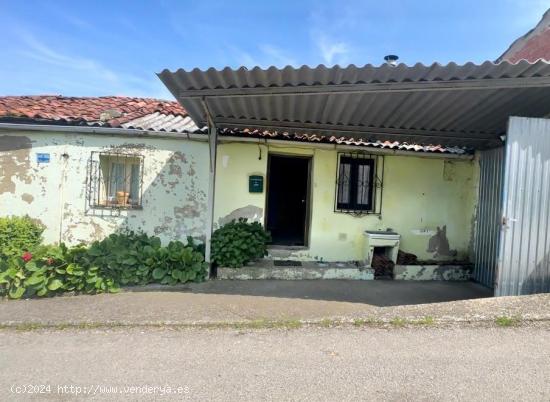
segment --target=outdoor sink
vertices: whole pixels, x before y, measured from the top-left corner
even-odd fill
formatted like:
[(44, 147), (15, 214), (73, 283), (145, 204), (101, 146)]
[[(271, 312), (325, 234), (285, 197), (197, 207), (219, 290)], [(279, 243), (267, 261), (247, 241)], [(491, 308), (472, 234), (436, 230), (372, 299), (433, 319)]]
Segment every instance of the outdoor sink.
[(397, 232), (391, 231), (386, 230), (386, 231), (379, 230), (375, 231), (367, 230), (366, 229), (365, 234), (372, 237), (377, 237), (379, 236), (387, 238), (393, 237), (397, 236), (398, 239), (400, 236)]
[(364, 262), (366, 267), (371, 267), (372, 259), (376, 248), (382, 248), (385, 255), (396, 264), (400, 240), (400, 234), (390, 230), (380, 231), (365, 230), (364, 234), (365, 238), (365, 245), (364, 250), (365, 258)]

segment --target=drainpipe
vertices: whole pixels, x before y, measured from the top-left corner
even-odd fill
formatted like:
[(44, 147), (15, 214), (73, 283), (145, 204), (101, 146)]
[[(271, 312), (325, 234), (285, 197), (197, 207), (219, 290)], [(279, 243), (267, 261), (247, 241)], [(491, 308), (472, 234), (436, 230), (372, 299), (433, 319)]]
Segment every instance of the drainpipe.
[(206, 98), (202, 98), (202, 102), (205, 112), (208, 125), (209, 139), (209, 154), (210, 156), (209, 171), (208, 208), (205, 247), (205, 260), (209, 265), (209, 275), (213, 274), (212, 273), (211, 248), (211, 239), (213, 231), (214, 217), (215, 189), (216, 164), (217, 152), (217, 137), (218, 133), (210, 112)]

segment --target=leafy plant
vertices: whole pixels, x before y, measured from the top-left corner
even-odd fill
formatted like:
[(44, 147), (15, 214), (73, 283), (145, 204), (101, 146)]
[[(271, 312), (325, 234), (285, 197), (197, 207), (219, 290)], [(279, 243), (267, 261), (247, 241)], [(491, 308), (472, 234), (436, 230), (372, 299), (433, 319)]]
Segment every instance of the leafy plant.
[(111, 234), (101, 241), (93, 242), (90, 247), (82, 246), (68, 248), (64, 246), (36, 246), (31, 249), (20, 249), (16, 255), (0, 257), (0, 295), (16, 299), (25, 296), (48, 296), (63, 292), (91, 293), (116, 292), (120, 285), (144, 285), (150, 283), (172, 284), (204, 280), (207, 273), (207, 265), (204, 261), (204, 254), (199, 251), (204, 246), (189, 238), (187, 246), (179, 241), (170, 242), (167, 247), (162, 246), (159, 238), (131, 232)]
[(191, 236), (187, 236), (187, 247), (191, 247), (194, 251), (198, 252), (204, 256), (205, 254), (205, 245), (202, 241), (202, 243), (198, 243), (196, 239)]
[(256, 222), (248, 223), (246, 219), (242, 218), (237, 221), (233, 220), (214, 232), (211, 240), (212, 248), (212, 261), (219, 266), (236, 268), (241, 267), (251, 261), (261, 258), (267, 254), (267, 244), (271, 239), (270, 233), (266, 232), (260, 223)]
[(145, 249), (148, 257), (145, 262), (152, 270), (152, 276), (153, 282), (158, 282), (162, 284), (175, 284), (179, 282), (184, 283), (190, 281), (201, 281), (205, 279), (207, 269), (207, 265), (204, 261), (204, 256), (199, 252), (195, 251), (192, 247), (186, 246), (181, 242), (177, 241), (169, 242), (168, 247), (155, 250)]
[(31, 251), (41, 243), (44, 227), (27, 216), (21, 217), (12, 216), (0, 218), (0, 258), (5, 258), (21, 256), (22, 252)]
[(113, 280), (102, 276), (97, 266), (86, 267), (78, 264), (77, 258), (84, 252), (83, 248), (68, 249), (63, 246), (39, 246), (29, 258), (30, 253), (25, 253), (20, 257), (5, 258), (0, 260), (0, 294), (6, 295), (10, 298), (16, 299), (26, 296), (47, 296), (63, 292), (93, 293), (110, 292), (116, 292), (118, 288)]
[(93, 243), (83, 258), (83, 264), (101, 267), (101, 272), (106, 276), (123, 285), (144, 285), (148, 283), (175, 284), (191, 281), (202, 281), (206, 277), (207, 269), (203, 254), (196, 250), (198, 244), (186, 245), (179, 241), (170, 242), (167, 247), (162, 247), (159, 237), (150, 237), (145, 234), (137, 234), (130, 232), (122, 234), (113, 234), (101, 241)]

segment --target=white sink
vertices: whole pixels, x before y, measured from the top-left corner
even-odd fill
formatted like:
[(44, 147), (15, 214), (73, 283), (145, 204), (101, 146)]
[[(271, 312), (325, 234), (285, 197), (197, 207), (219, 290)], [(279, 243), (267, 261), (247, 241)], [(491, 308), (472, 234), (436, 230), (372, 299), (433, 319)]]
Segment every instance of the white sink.
[(372, 231), (368, 230), (364, 232), (365, 240), (365, 258), (364, 262), (366, 267), (371, 267), (372, 259), (374, 254), (375, 248), (383, 248), (385, 255), (395, 263), (397, 262), (397, 258), (400, 240), (400, 236), (398, 233), (391, 231)]

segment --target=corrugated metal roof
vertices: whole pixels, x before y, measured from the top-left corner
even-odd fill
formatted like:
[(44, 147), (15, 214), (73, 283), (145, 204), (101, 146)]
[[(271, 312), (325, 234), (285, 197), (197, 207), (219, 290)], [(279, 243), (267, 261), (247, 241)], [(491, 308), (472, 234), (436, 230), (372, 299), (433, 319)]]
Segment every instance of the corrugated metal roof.
[(320, 66), (295, 68), (288, 66), (282, 69), (271, 67), (265, 70), (259, 68), (234, 70), (227, 68), (220, 71), (214, 69), (170, 72), (165, 70), (158, 76), (185, 108), (198, 126), (204, 126), (206, 119), (201, 97), (205, 97), (210, 111), (218, 127), (285, 131), (301, 134), (306, 133), (327, 136), (337, 135), (365, 139), (371, 142), (391, 140), (421, 144), (442, 144), (452, 146), (463, 146), (480, 149), (500, 144), (499, 136), (505, 132), (508, 117), (512, 115), (539, 117), (550, 115), (550, 104), (544, 101), (550, 98), (550, 64), (543, 61), (532, 63), (521, 61), (516, 64), (486, 62), (478, 66), (472, 63), (423, 66), (419, 64), (410, 67), (403, 64), (394, 67), (387, 65), (358, 67), (351, 65), (345, 68)]

